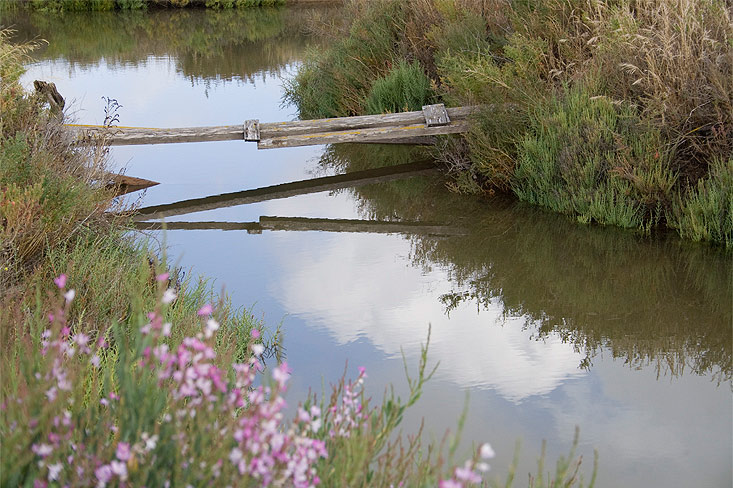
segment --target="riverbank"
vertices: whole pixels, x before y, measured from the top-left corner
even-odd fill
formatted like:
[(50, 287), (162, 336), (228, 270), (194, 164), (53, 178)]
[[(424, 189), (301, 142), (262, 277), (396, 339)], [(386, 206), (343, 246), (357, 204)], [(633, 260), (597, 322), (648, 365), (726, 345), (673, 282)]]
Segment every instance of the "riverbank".
[[(489, 447), (478, 449), (466, 468), (452, 470), (453, 458), (443, 458), (440, 449), (395, 434), (406, 408), (418, 400), (423, 382), (430, 376), (425, 351), (403, 401), (387, 393), (382, 404), (372, 408), (364, 393), (366, 374), (362, 369), (335, 387), (330, 397), (305, 399), (294, 421), (287, 420), (282, 407), (289, 374), (287, 365), (279, 361), (276, 335), (245, 311), (232, 311), (225, 297), (215, 297), (209, 285), (167, 265), (163, 249), (131, 237), (124, 217), (111, 217), (107, 211), (115, 208), (115, 188), (106, 188), (106, 148), (103, 143), (87, 148), (76, 147), (63, 129), (63, 120), (45, 106), (43, 98), (23, 92), (17, 82), (27, 49), (7, 44), (4, 38), (0, 44), (3, 103), (0, 178), (1, 256), (0, 341), (3, 347), (0, 432), (2, 436), (2, 485), (22, 485), (36, 479), (40, 484), (103, 485), (124, 482), (135, 485), (240, 483), (245, 476), (262, 486), (281, 480), (292, 485), (358, 486), (399, 484), (433, 485), (444, 479), (462, 487), (465, 478), (480, 479), (480, 463), (493, 455)], [(561, 465), (558, 477), (574, 476), (574, 463)]]
[(631, 228), (647, 234), (671, 228), (684, 238), (709, 241), (733, 249), (733, 31), (725, 1), (681, 2), (662, 0), (608, 4), (598, 1), (551, 2), (537, 6), (488, 0), (399, 2), (392, 0), (369, 2), (355, 0), (347, 3), (349, 23), (340, 29), (330, 26), (334, 40), (330, 49), (313, 54), (290, 83), (286, 98), (297, 106), (302, 119), (419, 109), (424, 104), (442, 101), (451, 106), (481, 104), (487, 107), (475, 120), (467, 136), (444, 142), (433, 154), (454, 174), (453, 189), (465, 192), (509, 192), (522, 200), (574, 217), (578, 221)]
[(341, 4), (342, 0), (16, 0), (1, 4), (0, 10), (5, 9), (21, 8), (45, 12), (82, 11), (138, 10), (175, 8), (200, 8), (223, 9), (261, 7), (267, 7), (326, 4)]

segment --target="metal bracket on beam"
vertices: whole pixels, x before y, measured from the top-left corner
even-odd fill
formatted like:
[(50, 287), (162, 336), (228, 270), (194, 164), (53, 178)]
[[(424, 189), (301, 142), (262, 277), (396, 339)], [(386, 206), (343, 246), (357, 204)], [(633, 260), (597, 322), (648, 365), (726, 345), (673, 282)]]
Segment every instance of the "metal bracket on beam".
[(425, 118), (426, 124), (427, 127), (442, 126), (450, 124), (450, 119), (444, 104), (427, 105), (422, 107), (422, 111)]
[(244, 124), (244, 140), (247, 141), (259, 142), (260, 140), (259, 119), (252, 119), (250, 120), (246, 120)]

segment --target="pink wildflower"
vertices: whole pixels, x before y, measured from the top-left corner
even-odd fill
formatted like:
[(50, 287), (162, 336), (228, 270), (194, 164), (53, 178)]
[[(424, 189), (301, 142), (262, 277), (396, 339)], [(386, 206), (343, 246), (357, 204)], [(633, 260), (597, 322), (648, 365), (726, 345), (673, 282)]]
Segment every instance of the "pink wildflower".
[(117, 475), (122, 481), (126, 480), (127, 476), (127, 467), (126, 463), (122, 462), (115, 461), (111, 461), (110, 465), (113, 474)]
[(40, 444), (33, 444), (31, 447), (32, 452), (43, 458), (49, 456), (53, 451), (53, 447), (46, 444), (42, 443)]
[(67, 276), (64, 274), (62, 274), (53, 280), (57, 287), (61, 289), (65, 287), (67, 279)]
[(75, 295), (75, 290), (73, 289), (69, 289), (64, 295), (65, 300), (66, 298), (66, 303), (70, 303), (74, 299)]
[(156, 281), (161, 282), (168, 280), (169, 276), (169, 274), (168, 272), (164, 272), (166, 273), (159, 274), (155, 277)]
[(178, 297), (173, 289), (167, 289), (164, 293), (162, 299), (162, 303), (167, 304), (169, 304), (173, 302)]
[(112, 468), (108, 465), (102, 465), (95, 470), (95, 475), (99, 481), (102, 487), (103, 486), (110, 481), (113, 475)]
[(489, 443), (485, 443), (481, 445), (480, 450), (480, 455), (482, 459), (489, 459), (495, 457), (495, 453)]
[(48, 466), (49, 471), (48, 475), (48, 479), (49, 481), (53, 481), (57, 479), (63, 467), (61, 463), (59, 462), (60, 463), (53, 464)]
[(202, 307), (198, 310), (197, 314), (200, 316), (210, 315), (212, 313), (213, 309), (211, 305), (207, 303)]
[(117, 445), (116, 454), (117, 458), (121, 461), (129, 461), (131, 453), (130, 452), (130, 447), (129, 443), (121, 442)]
[(280, 388), (284, 388), (290, 374), (290, 371), (288, 367), (287, 362), (284, 362), (274, 369), (272, 374), (274, 379), (278, 384)]
[(254, 339), (258, 339), (261, 335), (260, 331), (257, 329), (252, 329), (251, 333), (251, 337)]
[(480, 483), (482, 480), (480, 476), (472, 470), (472, 462), (467, 461), (463, 467), (455, 467), (454, 474), (457, 479), (471, 483)]

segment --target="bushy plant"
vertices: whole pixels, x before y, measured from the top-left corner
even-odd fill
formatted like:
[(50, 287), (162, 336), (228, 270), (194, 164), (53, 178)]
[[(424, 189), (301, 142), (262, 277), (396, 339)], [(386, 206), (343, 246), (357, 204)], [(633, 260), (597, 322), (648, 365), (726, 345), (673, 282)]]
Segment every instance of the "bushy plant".
[(313, 52), (297, 75), (285, 85), (285, 100), (296, 106), (302, 118), (320, 118), (353, 115), (363, 113), (365, 109), (365, 101), (375, 81), (389, 72), (394, 54), (394, 49), (404, 24), (404, 4), (391, 0), (379, 0), (371, 2), (351, 2), (348, 8), (349, 14), (354, 20), (345, 37), (336, 41), (328, 51), (319, 53)]
[(699, 180), (696, 186), (690, 190), (690, 194), (676, 199), (671, 219), (672, 226), (678, 229), (681, 235), (696, 241), (704, 240), (723, 243), (729, 249), (733, 249), (733, 155), (726, 160), (717, 158), (713, 160), (708, 177)]
[[(264, 375), (266, 348), (254, 323), (242, 330), (229, 330), (217, 320), (218, 311), (207, 303), (195, 312), (200, 318), (199, 326), (177, 331), (178, 325), (168, 321), (179, 299), (176, 290), (168, 287), (169, 273), (155, 276), (159, 300), (154, 311), (144, 314), (134, 306), (128, 319), (95, 332), (86, 332), (69, 317), (78, 295), (64, 273), (53, 280), (60, 294), (51, 313), (36, 313), (21, 324), (25, 331), (8, 346), (1, 362), (5, 379), (0, 390), (1, 476), (2, 485), (61, 484), (102, 486), (124, 484), (155, 486), (186, 484), (233, 484), (249, 486), (364, 486), (421, 480), (420, 484), (439, 482), (443, 464), (428, 457), (415, 461), (420, 445), (414, 438), (404, 452), (401, 439), (392, 437), (406, 409), (416, 402), (429, 375), (425, 372), (427, 349), (423, 351), (417, 378), (409, 379), (410, 397), (404, 402), (390, 393), (381, 407), (371, 408), (362, 388), (367, 374), (362, 367), (355, 381), (340, 381), (328, 399), (310, 398), (298, 408), (292, 421), (285, 419), (285, 395), (290, 371), (286, 363), (271, 366), (269, 375)], [(441, 486), (460, 486), (480, 482), (494, 451), (485, 443), (473, 459), (451, 472)]]
[(365, 112), (372, 114), (390, 113), (421, 110), (422, 106), (431, 103), (434, 96), (432, 91), (430, 79), (426, 76), (419, 62), (408, 63), (404, 61), (399, 61), (386, 76), (375, 81), (366, 99)]
[[(393, 63), (419, 61), (443, 101), (451, 105), (484, 105), (461, 144), (443, 144), (438, 160), (447, 161), (455, 177), (454, 188), (466, 191), (498, 190), (523, 192), (521, 198), (577, 215), (580, 220), (649, 229), (667, 224), (675, 196), (695, 198), (698, 181), (719, 175), (710, 171), (714, 160), (728, 160), (733, 149), (733, 24), (725, 1), (654, 0), (607, 2), (600, 0), (554, 0), (547, 2), (509, 2), (501, 0), (419, 0), (394, 6), (394, 2), (378, 2), (382, 8), (369, 9), (357, 0), (350, 2), (353, 21), (331, 49), (308, 62), (290, 85), (287, 98), (297, 104), (303, 117), (347, 115), (386, 110), (374, 100), (367, 104), (360, 102), (377, 91), (384, 91), (385, 72), (373, 54)], [(609, 178), (601, 177), (592, 196), (585, 190), (591, 182), (565, 184), (566, 195), (558, 197), (554, 180), (544, 178), (561, 173), (566, 162), (546, 159), (560, 154), (529, 145), (537, 133), (537, 117), (546, 117), (547, 106), (566, 103), (568, 90), (588, 90), (588, 97), (604, 97), (608, 113), (618, 112), (616, 121), (605, 120), (603, 112), (590, 108), (592, 115), (575, 118), (589, 124), (556, 135), (583, 138), (583, 132), (608, 129), (622, 139), (595, 146), (586, 141), (583, 157), (614, 161)], [(387, 8), (396, 8), (399, 33), (387, 47), (381, 41), (356, 43), (355, 27), (371, 26)], [(519, 167), (539, 161), (539, 150), (547, 166), (529, 193), (525, 184), (528, 173), (515, 174)], [(623, 126), (631, 119), (643, 135), (637, 142)], [(701, 232), (717, 243), (726, 238), (717, 229)], [(340, 66), (359, 76), (345, 76), (333, 67)], [(554, 142), (578, 147), (575, 140)], [(348, 60), (348, 64), (335, 63), (334, 59)]]
[(0, 94), (4, 107), (0, 119), (0, 223), (0, 261), (8, 270), (0, 275), (0, 285), (8, 286), (42, 260), (46, 250), (68, 240), (93, 222), (107, 220), (104, 214), (115, 193), (106, 187), (105, 169), (107, 149), (100, 145), (74, 146), (72, 137), (64, 129), (61, 119), (44, 107), (44, 100), (36, 94), (28, 96), (17, 82), (22, 71), (21, 62), (30, 46), (13, 46), (7, 40), (10, 31), (1, 31), (0, 36), (0, 73), (4, 77)]
[(530, 117), (530, 126), (519, 146), (519, 154), (513, 182), (513, 190), (521, 199), (564, 213), (574, 214), (584, 222), (596, 222), (621, 226), (647, 228), (664, 216), (665, 207), (670, 200), (675, 176), (668, 166), (669, 157), (665, 152), (659, 133), (644, 126), (630, 107), (617, 107), (604, 97), (593, 97), (584, 89), (575, 88), (567, 90), (549, 103), (536, 109)]

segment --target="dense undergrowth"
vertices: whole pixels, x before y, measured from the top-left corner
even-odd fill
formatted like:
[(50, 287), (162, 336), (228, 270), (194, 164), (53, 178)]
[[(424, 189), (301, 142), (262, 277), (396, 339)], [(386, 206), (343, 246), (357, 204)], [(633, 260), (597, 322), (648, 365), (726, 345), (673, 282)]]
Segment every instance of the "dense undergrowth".
[[(334, 32), (333, 48), (311, 55), (288, 86), (286, 98), (297, 106), (303, 119), (396, 111), (438, 99), (450, 105), (482, 104), (486, 107), (475, 119), (471, 129), (461, 140), (443, 144), (437, 158), (448, 162), (456, 177), (454, 186), (463, 191), (503, 190), (517, 195), (521, 199), (578, 217), (580, 221), (616, 225), (648, 232), (665, 226), (692, 240), (708, 240), (733, 248), (733, 34), (730, 12), (723, 0), (554, 0), (547, 2), (494, 0), (418, 0), (413, 2), (352, 0), (347, 6), (351, 22), (339, 30), (334, 24), (321, 27)], [(405, 91), (394, 79), (408, 67), (415, 93)]]
[(289, 0), (11, 0), (3, 4), (5, 9), (22, 8), (45, 12), (82, 11), (140, 10), (151, 8), (169, 8), (202, 7), (216, 9), (221, 9), (280, 6), (286, 4)]
[[(454, 468), (455, 440), (448, 445), (421, 445), (421, 435), (406, 437), (398, 430), (406, 410), (420, 398), (423, 385), (431, 376), (424, 348), (415, 376), (408, 376), (407, 398), (399, 398), (391, 389), (375, 407), (365, 393), (366, 372), (360, 368), (354, 380), (342, 379), (327, 395), (306, 397), (288, 420), (284, 401), (290, 371), (279, 355), (278, 336), (245, 310), (233, 310), (226, 296), (214, 296), (209, 285), (167, 265), (163, 252), (127, 233), (124, 211), (117, 202), (106, 173), (107, 151), (104, 141), (84, 146), (75, 144), (63, 127), (63, 115), (50, 110), (39, 95), (25, 93), (18, 81), (30, 46), (11, 45), (6, 30), (0, 33), (1, 114), (0, 119), (0, 338), (0, 486), (228, 486), (467, 486), (482, 483), (493, 451), (487, 443), (475, 449), (469, 459)], [(576, 485), (580, 461), (572, 455), (560, 460), (553, 479), (540, 476), (529, 483), (533, 486)]]

